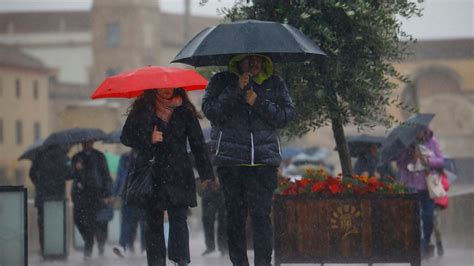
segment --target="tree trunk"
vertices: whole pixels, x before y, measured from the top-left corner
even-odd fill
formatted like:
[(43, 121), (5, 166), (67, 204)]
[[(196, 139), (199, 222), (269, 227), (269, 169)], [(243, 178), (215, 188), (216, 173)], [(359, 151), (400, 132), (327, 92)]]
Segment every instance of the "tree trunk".
[(351, 177), (352, 175), (352, 170), (351, 159), (349, 151), (345, 137), (344, 130), (343, 126), (339, 119), (332, 119), (332, 128), (337, 147), (337, 149), (339, 156), (343, 176), (346, 177)]
[(327, 96), (329, 109), (332, 125), (332, 129), (338, 152), (342, 171), (343, 177), (352, 177), (352, 170), (351, 159), (344, 132), (341, 115), (339, 108), (337, 96), (335, 89), (330, 89), (330, 87), (326, 87), (325, 91)]

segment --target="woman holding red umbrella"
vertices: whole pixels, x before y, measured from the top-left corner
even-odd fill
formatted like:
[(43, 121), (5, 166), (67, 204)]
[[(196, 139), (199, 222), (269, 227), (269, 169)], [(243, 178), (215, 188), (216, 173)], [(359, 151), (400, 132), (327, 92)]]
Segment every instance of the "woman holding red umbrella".
[(190, 262), (189, 241), (186, 212), (188, 208), (197, 206), (195, 180), (191, 163), (187, 151), (187, 142), (189, 142), (196, 164), (198, 172), (204, 187), (208, 186), (214, 178), (213, 172), (202, 131), (198, 120), (200, 116), (188, 97), (186, 91), (201, 90), (206, 87), (208, 81), (193, 70), (172, 67), (150, 66), (131, 70), (108, 78), (99, 86), (91, 97), (95, 99), (100, 98), (129, 98), (138, 97), (132, 105), (122, 131), (121, 142), (137, 151), (138, 155), (130, 171), (138, 173), (143, 166), (148, 165), (151, 170), (152, 187), (151, 196), (142, 199), (134, 203), (145, 210), (146, 232), (146, 245), (148, 265), (166, 265), (166, 249), (163, 228), (164, 210), (168, 213), (170, 228), (168, 244), (168, 257), (179, 265), (184, 266)]
[(147, 90), (133, 103), (122, 132), (121, 140), (124, 145), (134, 148), (138, 151), (137, 164), (153, 160), (153, 186), (154, 192), (152, 197), (145, 206), (147, 227), (146, 238), (146, 245), (148, 265), (166, 265), (166, 250), (163, 231), (163, 220), (164, 210), (168, 212), (170, 227), (168, 258), (180, 265), (186, 265), (190, 262), (189, 245), (189, 236), (186, 219), (186, 209), (197, 206), (194, 175), (185, 145), (188, 140), (196, 162), (197, 169), (204, 184), (208, 184), (214, 177), (201, 128), (198, 120), (200, 116), (186, 94), (185, 89), (161, 89)]

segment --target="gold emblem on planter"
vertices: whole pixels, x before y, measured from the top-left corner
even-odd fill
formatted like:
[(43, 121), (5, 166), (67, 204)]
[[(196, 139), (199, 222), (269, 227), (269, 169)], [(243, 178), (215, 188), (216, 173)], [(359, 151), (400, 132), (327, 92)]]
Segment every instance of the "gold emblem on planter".
[(340, 231), (343, 239), (347, 237), (352, 234), (356, 234), (359, 232), (354, 222), (355, 219), (358, 219), (361, 215), (360, 210), (353, 206), (348, 205), (344, 205), (339, 207), (334, 211), (332, 212), (330, 221), (332, 229)]

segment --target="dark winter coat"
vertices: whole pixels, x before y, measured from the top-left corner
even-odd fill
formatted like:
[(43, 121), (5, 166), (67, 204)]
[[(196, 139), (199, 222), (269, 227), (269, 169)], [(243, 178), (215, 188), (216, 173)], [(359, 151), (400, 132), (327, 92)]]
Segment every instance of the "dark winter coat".
[(32, 163), (29, 174), (31, 180), (35, 187), (35, 206), (41, 206), (45, 199), (64, 199), (65, 195), (65, 183), (66, 179), (71, 178), (71, 171), (69, 163), (69, 158), (66, 152), (62, 147), (57, 146), (47, 149), (36, 157), (35, 158)]
[(214, 163), (218, 166), (226, 166), (262, 164), (273, 166), (279, 166), (281, 159), (281, 151), (280, 142), (277, 130), (286, 126), (295, 116), (294, 107), (284, 83), (278, 76), (272, 75), (261, 84), (255, 82), (251, 79), (250, 84), (257, 95), (256, 101), (253, 107), (246, 103), (243, 90), (238, 87), (238, 76), (233, 73), (226, 71), (217, 74), (212, 77), (209, 83), (203, 100), (202, 109), (207, 118), (211, 121), (213, 128), (211, 136), (215, 141), (216, 156)]
[[(74, 179), (72, 189), (72, 199), (74, 203), (74, 207), (82, 207), (99, 209), (105, 207), (105, 205), (102, 200), (111, 196), (112, 188), (112, 179), (110, 175), (105, 156), (103, 153), (95, 149), (84, 150), (74, 155), (72, 159), (72, 169), (73, 167), (72, 175)], [(79, 161), (82, 162), (83, 169), (79, 170), (76, 169), (76, 165)]]
[[(189, 108), (182, 106), (175, 109), (170, 119), (169, 123), (165, 123), (155, 115), (154, 111), (144, 107), (133, 111), (128, 117), (122, 131), (121, 142), (125, 145), (135, 149), (138, 154), (134, 167), (141, 167), (154, 157), (154, 179), (157, 197), (159, 198), (168, 197), (168, 199), (174, 206), (187, 206), (192, 207), (197, 206), (195, 179), (190, 159), (187, 153), (187, 140), (196, 161), (197, 169), (201, 180), (214, 179), (214, 176), (200, 125), (197, 119)], [(154, 126), (157, 126), (157, 130), (163, 132), (163, 141), (152, 145), (151, 138)], [(163, 204), (162, 200), (153, 204)]]

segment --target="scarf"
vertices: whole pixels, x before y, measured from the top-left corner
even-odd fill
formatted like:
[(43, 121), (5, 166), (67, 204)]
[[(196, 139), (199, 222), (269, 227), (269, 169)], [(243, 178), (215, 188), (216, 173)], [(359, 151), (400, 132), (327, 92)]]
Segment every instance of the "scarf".
[(182, 99), (180, 96), (176, 96), (170, 99), (165, 99), (158, 96), (157, 98), (156, 96), (156, 108), (155, 112), (157, 116), (165, 122), (169, 122), (169, 121), (174, 110), (176, 108), (182, 105)]

